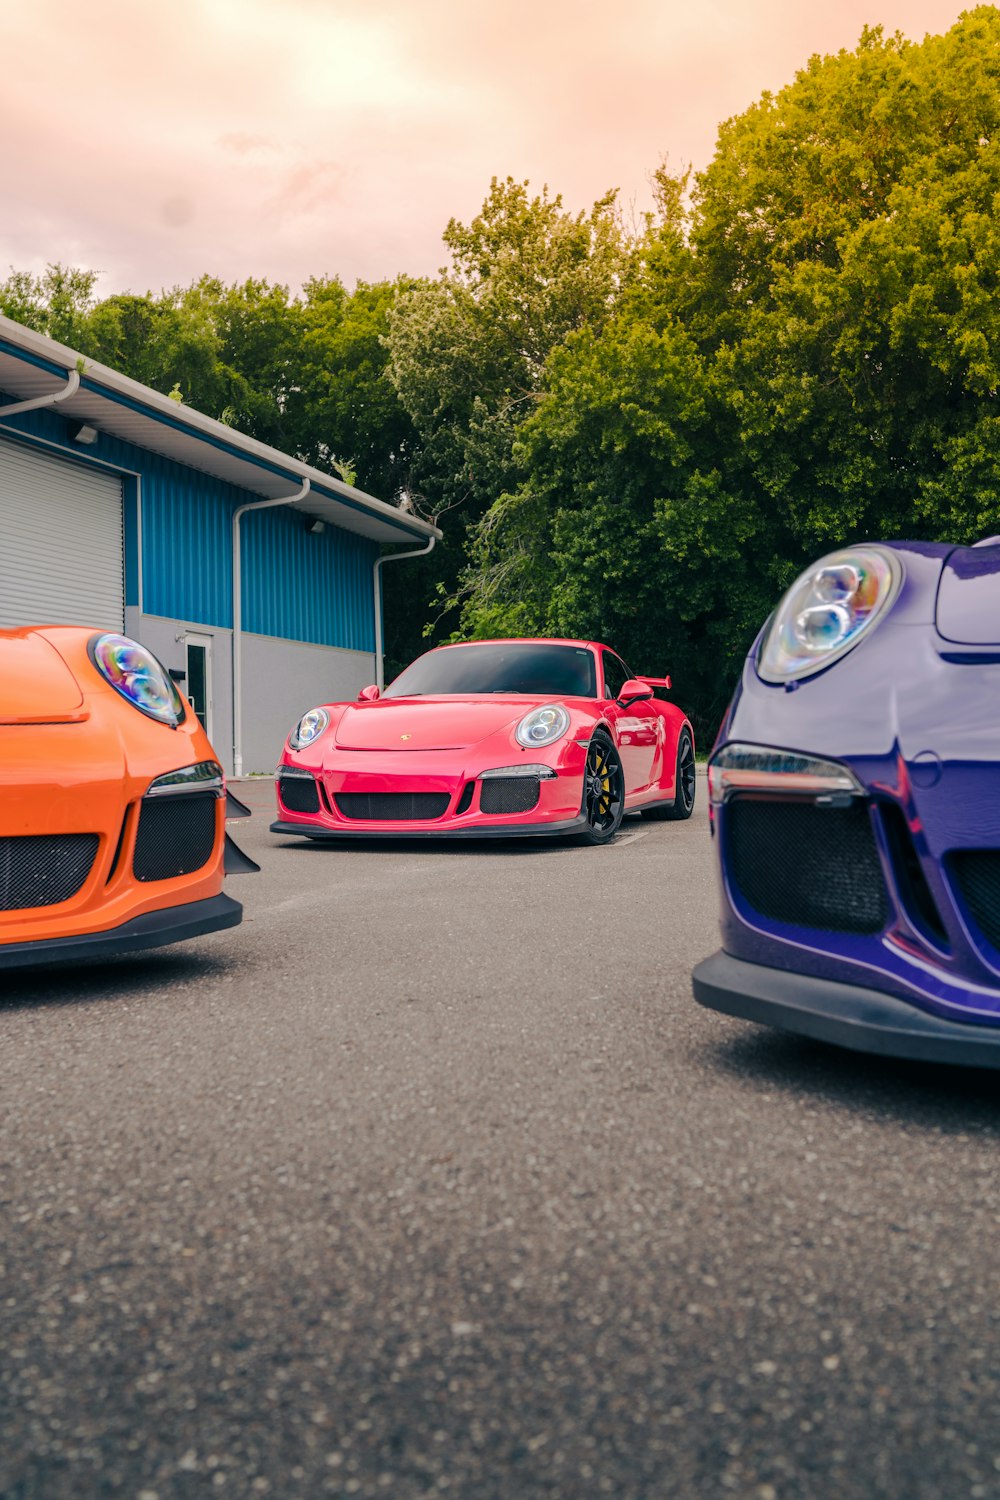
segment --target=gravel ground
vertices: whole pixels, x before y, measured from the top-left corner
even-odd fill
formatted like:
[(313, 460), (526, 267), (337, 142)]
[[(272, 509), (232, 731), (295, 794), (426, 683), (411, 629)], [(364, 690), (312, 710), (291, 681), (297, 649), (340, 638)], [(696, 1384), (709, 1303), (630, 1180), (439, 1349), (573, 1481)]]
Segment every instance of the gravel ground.
[(755, 1500), (929, 1500), (1000, 1496), (998, 1077), (867, 1060), (702, 1012), (690, 999), (690, 967), (716, 946), (714, 878), (703, 807), (688, 825), (628, 823), (609, 849), (541, 845), (318, 847), (269, 835), (270, 785), (241, 787), (257, 816), (232, 828), (264, 873), (228, 883), (247, 908), (243, 927), (156, 954), (4, 979), (0, 1018), (0, 1493), (8, 1500), (73, 1497), (452, 1496), (478, 1500), (747, 1496)]

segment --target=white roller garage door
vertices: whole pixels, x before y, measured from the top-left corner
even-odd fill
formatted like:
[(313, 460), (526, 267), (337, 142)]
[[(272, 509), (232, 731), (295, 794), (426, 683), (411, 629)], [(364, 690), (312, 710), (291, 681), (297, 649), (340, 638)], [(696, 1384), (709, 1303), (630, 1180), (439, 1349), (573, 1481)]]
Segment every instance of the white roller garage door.
[(0, 441), (0, 628), (41, 623), (77, 623), (110, 630), (124, 629), (124, 573), (121, 481), (105, 472), (17, 444)]

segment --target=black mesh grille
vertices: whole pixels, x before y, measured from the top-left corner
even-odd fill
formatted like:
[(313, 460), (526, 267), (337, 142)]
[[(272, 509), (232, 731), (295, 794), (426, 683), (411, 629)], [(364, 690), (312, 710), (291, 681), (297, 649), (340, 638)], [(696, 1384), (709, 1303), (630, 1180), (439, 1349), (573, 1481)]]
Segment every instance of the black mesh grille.
[(975, 923), (992, 946), (1000, 950), (1000, 851), (965, 851), (954, 854), (951, 863), (958, 886)]
[(53, 836), (13, 836), (0, 838), (0, 910), (8, 911), (55, 905), (68, 900), (79, 892), (91, 871), (99, 843), (98, 834), (85, 833)]
[(279, 795), (282, 803), (290, 811), (312, 814), (320, 812), (320, 807), (317, 783), (314, 778), (280, 776), (278, 784)]
[(828, 930), (871, 934), (882, 930), (889, 918), (887, 893), (867, 807), (857, 801), (847, 808), (820, 808), (812, 804), (738, 798), (727, 807), (725, 820), (729, 871), (748, 905), (774, 921)]
[(431, 820), (441, 817), (447, 810), (450, 800), (448, 793), (339, 793), (334, 799), (341, 814), (347, 819), (369, 821), (398, 821)]
[(480, 811), (486, 814), (510, 814), (528, 811), (536, 806), (540, 792), (540, 782), (539, 777), (492, 777), (482, 780), (480, 798)]
[(156, 881), (191, 873), (203, 867), (211, 857), (215, 843), (217, 798), (209, 793), (144, 798), (141, 807), (133, 863), (134, 876), (140, 881)]

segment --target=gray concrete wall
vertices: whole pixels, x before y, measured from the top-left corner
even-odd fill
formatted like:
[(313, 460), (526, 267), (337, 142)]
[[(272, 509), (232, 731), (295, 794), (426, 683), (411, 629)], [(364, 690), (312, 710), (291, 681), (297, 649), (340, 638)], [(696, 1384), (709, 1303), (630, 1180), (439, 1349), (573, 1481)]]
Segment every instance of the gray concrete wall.
[[(232, 643), (230, 630), (206, 625), (195, 621), (181, 621), (142, 613), (134, 607), (126, 607), (125, 632), (149, 648), (168, 669), (186, 670), (185, 637), (187, 630), (212, 639), (212, 740), (220, 762), (228, 774), (232, 774), (233, 714), (232, 675)], [(180, 682), (179, 686), (183, 692), (187, 684)]]
[(338, 649), (244, 633), (243, 638), (243, 774), (274, 770), (288, 732), (305, 712), (321, 703), (355, 699), (360, 689), (376, 680), (374, 653)]
[[(284, 640), (243, 632), (243, 775), (274, 770), (288, 731), (310, 707), (354, 698), (367, 682), (375, 682), (375, 655), (369, 651), (342, 651), (331, 646), (313, 646), (303, 640)], [(232, 631), (190, 619), (166, 619), (161, 615), (146, 615), (129, 606), (123, 619), (127, 634), (142, 642), (165, 666), (185, 670), (184, 633), (190, 630), (211, 638), (211, 738), (226, 774), (232, 775)]]
[[(361, 688), (375, 681), (375, 654), (325, 647), (243, 632), (243, 773), (273, 772), (289, 730), (308, 709), (326, 702), (354, 699)], [(167, 668), (185, 669), (186, 661), (184, 637), (187, 630), (212, 639), (212, 740), (220, 761), (228, 775), (233, 773), (232, 637), (228, 629), (144, 614), (130, 606), (126, 611), (126, 632), (149, 648)]]

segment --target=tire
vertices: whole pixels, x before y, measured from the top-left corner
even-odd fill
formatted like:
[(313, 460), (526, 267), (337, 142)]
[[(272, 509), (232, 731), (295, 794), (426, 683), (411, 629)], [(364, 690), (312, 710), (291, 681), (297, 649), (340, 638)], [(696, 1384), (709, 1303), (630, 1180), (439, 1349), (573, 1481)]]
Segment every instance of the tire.
[(696, 768), (693, 741), (690, 730), (685, 727), (679, 736), (675, 774), (675, 802), (670, 806), (641, 809), (641, 816), (648, 821), (677, 821), (689, 819), (694, 809), (696, 793)]
[(587, 829), (578, 837), (581, 843), (591, 845), (608, 844), (618, 831), (624, 812), (624, 773), (619, 755), (609, 735), (600, 729), (593, 735), (588, 749), (583, 792), (582, 811), (587, 820)]

